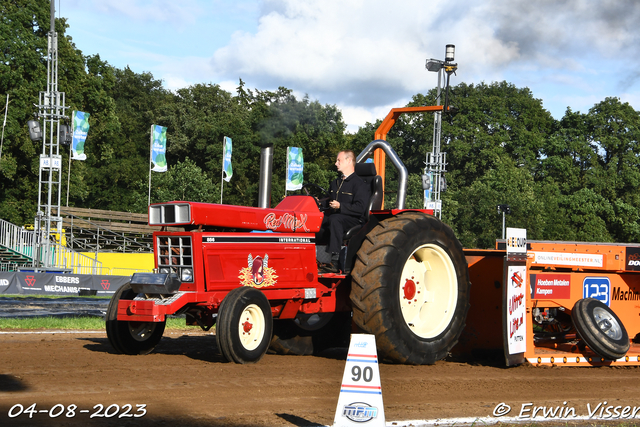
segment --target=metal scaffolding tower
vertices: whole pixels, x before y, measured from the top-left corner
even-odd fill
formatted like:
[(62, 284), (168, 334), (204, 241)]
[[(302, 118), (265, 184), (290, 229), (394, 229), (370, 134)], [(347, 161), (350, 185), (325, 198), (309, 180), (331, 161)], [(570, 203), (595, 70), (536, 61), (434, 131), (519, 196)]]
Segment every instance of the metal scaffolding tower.
[(55, 0), (51, 0), (51, 7), (50, 30), (48, 34), (47, 85), (46, 91), (39, 92), (39, 100), (37, 118), (43, 120), (42, 133), (42, 151), (39, 164), (38, 207), (34, 228), (38, 236), (34, 261), (35, 267), (53, 267), (55, 246), (51, 243), (60, 243), (62, 232), (62, 220), (60, 213), (62, 162), (60, 151), (60, 119), (68, 118), (65, 114), (65, 110), (70, 107), (65, 107), (65, 92), (58, 92), (58, 36), (55, 30)]
[[(434, 113), (434, 126), (432, 152), (426, 154), (425, 166), (423, 178), (424, 200), (424, 209), (433, 209), (434, 215), (441, 219), (442, 211), (442, 207), (441, 192), (446, 190), (446, 181), (444, 175), (446, 171), (446, 153), (441, 152), (441, 137), (442, 111), (438, 111)], [(447, 72), (447, 96), (443, 111), (450, 112), (448, 104), (449, 79), (451, 74), (456, 72), (457, 64), (453, 64), (455, 48), (452, 44), (446, 45), (445, 60), (429, 59), (426, 64), (426, 70), (438, 73), (437, 97), (437, 101), (436, 105), (441, 105), (441, 100), (442, 78), (443, 72)]]
[[(440, 196), (444, 179), (444, 174), (446, 171), (446, 153), (441, 152), (441, 126), (442, 112), (438, 111), (434, 113), (434, 126), (432, 152), (426, 155), (424, 174), (428, 177), (430, 188), (425, 190), (424, 203), (424, 209), (434, 209), (434, 215), (441, 219), (442, 209), (442, 202)], [(441, 97), (441, 83), (442, 67), (439, 67), (438, 74), (437, 101), (436, 105), (441, 105), (440, 101)]]

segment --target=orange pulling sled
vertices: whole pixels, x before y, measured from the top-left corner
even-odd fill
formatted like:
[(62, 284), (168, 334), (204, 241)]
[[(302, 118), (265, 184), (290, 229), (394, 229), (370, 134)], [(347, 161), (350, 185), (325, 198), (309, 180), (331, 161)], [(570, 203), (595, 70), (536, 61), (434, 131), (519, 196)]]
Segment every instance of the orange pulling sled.
[[(504, 348), (508, 365), (526, 361), (535, 365), (580, 366), (623, 365), (640, 365), (640, 343), (635, 343), (640, 336), (640, 246), (617, 244), (529, 241), (526, 256), (514, 263), (506, 254), (504, 241), (498, 241), (496, 250), (465, 250), (472, 284), (471, 307), (466, 321), (467, 325), (454, 352), (471, 353)], [(507, 289), (518, 281), (522, 280), (522, 299), (517, 297), (506, 298)], [(508, 338), (521, 337), (523, 352), (510, 354)], [(525, 315), (521, 318), (506, 320), (518, 304), (522, 304)], [(513, 277), (508, 274), (509, 266), (520, 264), (524, 277)]]

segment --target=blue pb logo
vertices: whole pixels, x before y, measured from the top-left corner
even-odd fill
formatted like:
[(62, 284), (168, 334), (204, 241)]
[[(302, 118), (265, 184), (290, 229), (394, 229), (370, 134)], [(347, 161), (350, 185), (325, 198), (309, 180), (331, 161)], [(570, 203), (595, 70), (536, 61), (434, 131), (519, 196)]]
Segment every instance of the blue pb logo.
[(586, 277), (583, 282), (583, 298), (593, 298), (599, 300), (608, 306), (610, 306), (610, 300), (611, 290), (610, 279), (607, 277)]

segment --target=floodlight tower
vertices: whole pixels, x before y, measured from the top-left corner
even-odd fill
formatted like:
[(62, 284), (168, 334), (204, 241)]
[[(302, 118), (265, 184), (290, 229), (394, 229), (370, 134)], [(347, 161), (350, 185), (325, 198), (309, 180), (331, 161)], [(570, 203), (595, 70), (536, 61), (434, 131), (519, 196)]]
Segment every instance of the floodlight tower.
[[(42, 150), (39, 165), (38, 207), (35, 223), (35, 230), (38, 236), (34, 256), (34, 266), (47, 268), (55, 265), (54, 258), (55, 253), (52, 247), (52, 232), (59, 239), (62, 232), (62, 218), (60, 212), (62, 162), (60, 152), (60, 139), (67, 139), (68, 126), (60, 126), (60, 120), (68, 118), (65, 114), (65, 93), (58, 91), (58, 36), (55, 30), (55, 0), (51, 0), (50, 30), (48, 34), (47, 85), (46, 91), (39, 92), (39, 100), (37, 116), (38, 121), (30, 121), (29, 126), (32, 140), (42, 139)], [(42, 130), (38, 129), (40, 118), (43, 123)], [(66, 134), (60, 136), (61, 131)]]
[[(446, 181), (444, 177), (446, 170), (446, 153), (440, 152), (441, 144), (441, 127), (442, 111), (438, 111), (434, 113), (434, 126), (432, 152), (427, 154), (425, 164), (426, 165), (422, 179), (425, 192), (424, 197), (424, 208), (434, 210), (434, 216), (441, 218), (442, 210), (441, 192), (446, 189)], [(444, 107), (444, 112), (449, 112), (448, 100), (449, 84), (450, 75), (457, 69), (457, 64), (453, 64), (455, 52), (455, 46), (451, 44), (447, 44), (445, 51), (445, 60), (429, 59), (426, 63), (426, 70), (438, 73), (438, 80), (436, 105), (441, 105), (442, 72), (447, 72), (447, 95)]]

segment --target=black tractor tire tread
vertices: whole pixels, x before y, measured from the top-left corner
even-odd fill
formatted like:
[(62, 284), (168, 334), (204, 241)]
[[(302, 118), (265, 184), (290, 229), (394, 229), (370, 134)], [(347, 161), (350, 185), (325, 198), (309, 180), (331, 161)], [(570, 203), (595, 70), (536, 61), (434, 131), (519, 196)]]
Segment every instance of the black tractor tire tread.
[[(404, 212), (393, 217), (382, 220), (367, 236), (358, 252), (352, 274), (352, 285), (350, 298), (352, 303), (354, 323), (365, 332), (375, 335), (380, 359), (394, 363), (415, 364), (432, 364), (445, 357), (456, 343), (465, 326), (466, 316), (470, 306), (469, 301), (470, 286), (468, 268), (461, 246), (450, 227), (443, 223), (438, 219), (420, 212)], [(448, 329), (433, 340), (424, 340), (414, 336), (407, 340), (407, 334), (414, 335), (406, 325), (400, 313), (394, 313), (394, 295), (398, 293), (397, 284), (391, 282), (398, 263), (405, 263), (407, 259), (401, 259), (403, 247), (416, 244), (415, 240), (421, 231), (429, 234), (429, 242), (417, 242), (418, 245), (426, 243), (437, 243), (446, 250), (455, 266), (458, 280), (458, 297), (455, 314)], [(407, 332), (399, 332), (400, 328), (405, 328)]]
[(216, 322), (216, 343), (219, 351), (223, 358), (228, 362), (234, 362), (230, 353), (230, 344), (228, 339), (224, 335), (219, 333), (222, 327), (221, 317), (220, 314), (226, 311), (225, 306), (228, 301), (229, 300), (225, 297), (218, 308), (218, 312)]
[(351, 312), (335, 312), (327, 324), (316, 330), (306, 330), (297, 325), (293, 319), (274, 319), (274, 331), (272, 340), (270, 346), (270, 351), (276, 354), (285, 355), (319, 355), (331, 348), (348, 348), (349, 344), (351, 328)]
[(121, 321), (117, 320), (117, 314), (118, 304), (120, 300), (132, 300), (136, 295), (131, 288), (130, 284), (126, 283), (115, 292), (110, 301), (105, 316), (105, 325), (108, 341), (118, 353), (130, 355), (142, 355), (151, 353), (160, 341), (164, 332), (166, 321), (162, 322), (157, 322), (154, 330), (149, 338), (144, 341), (136, 341), (131, 335), (129, 328), (129, 321)]

